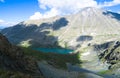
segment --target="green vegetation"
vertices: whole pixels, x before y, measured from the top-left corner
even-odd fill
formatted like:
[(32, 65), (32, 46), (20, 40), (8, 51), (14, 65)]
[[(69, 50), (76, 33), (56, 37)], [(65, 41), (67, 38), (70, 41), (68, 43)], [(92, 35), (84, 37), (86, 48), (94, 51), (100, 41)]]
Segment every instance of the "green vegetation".
[(106, 70), (98, 72), (98, 74), (102, 75), (107, 74), (105, 75), (110, 74), (113, 72), (110, 70)]
[(80, 64), (81, 62), (79, 59), (80, 56), (79, 53), (73, 54), (64, 54), (50, 53), (46, 53), (33, 50), (30, 48), (23, 48), (23, 49), (25, 52), (25, 54), (31, 56), (40, 61), (45, 60), (50, 64), (56, 67), (66, 69), (66, 63), (76, 64)]
[(26, 74), (24, 74), (20, 72), (13, 71), (3, 70), (0, 68), (0, 78), (32, 78), (30, 75)]

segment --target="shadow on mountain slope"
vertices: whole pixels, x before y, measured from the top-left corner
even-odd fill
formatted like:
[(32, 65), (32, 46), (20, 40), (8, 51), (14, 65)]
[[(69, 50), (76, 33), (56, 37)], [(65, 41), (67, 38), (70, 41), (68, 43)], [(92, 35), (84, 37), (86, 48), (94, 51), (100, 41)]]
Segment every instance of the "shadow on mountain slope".
[(112, 45), (114, 45), (112, 44), (116, 41), (109, 41), (111, 42), (107, 42), (102, 44), (96, 44), (94, 45), (94, 49), (95, 51), (104, 50), (108, 48)]
[(102, 13), (105, 15), (113, 15), (111, 17), (116, 19), (116, 20), (120, 21), (120, 14), (108, 11)]
[(87, 35), (83, 35), (81, 36), (76, 40), (79, 41), (90, 41), (94, 38), (91, 36)]
[(47, 29), (51, 28), (53, 30), (57, 30), (65, 26), (67, 26), (68, 22), (66, 19), (66, 18), (63, 17), (57, 20), (52, 23), (42, 23), (39, 27), (42, 29)]
[[(37, 61), (32, 57), (25, 55), (23, 50), (19, 47), (15, 46), (10, 43), (9, 42), (5, 36), (3, 36), (0, 32), (0, 78), (26, 78), (27, 76), (27, 74), (30, 74), (31, 76), (34, 75), (32, 76), (36, 75), (34, 76), (40, 76), (41, 73), (40, 73), (37, 63)], [(22, 74), (20, 75), (25, 74), (26, 76), (26, 77), (15, 77), (19, 74)], [(35, 78), (33, 77), (27, 77), (29, 78)]]
[(68, 20), (67, 22), (66, 18), (61, 18), (51, 23), (43, 23), (39, 26), (35, 25), (36, 24), (31, 24), (27, 25), (22, 23), (16, 25), (12, 27), (6, 28), (1, 31), (1, 33), (5, 35), (12, 44), (18, 44), (16, 45), (22, 44), (26, 46), (26, 45), (29, 46), (35, 46), (33, 47), (41, 46), (45, 46), (45, 48), (47, 44), (47, 47), (56, 46), (58, 46), (57, 37), (52, 34), (50, 36), (50, 31), (57, 30), (61, 28), (62, 27), (66, 26), (68, 24)]
[(55, 21), (54, 23), (53, 21), (53, 30), (57, 30), (61, 28), (62, 27), (67, 26), (68, 22), (66, 19), (67, 18), (60, 18), (60, 19)]

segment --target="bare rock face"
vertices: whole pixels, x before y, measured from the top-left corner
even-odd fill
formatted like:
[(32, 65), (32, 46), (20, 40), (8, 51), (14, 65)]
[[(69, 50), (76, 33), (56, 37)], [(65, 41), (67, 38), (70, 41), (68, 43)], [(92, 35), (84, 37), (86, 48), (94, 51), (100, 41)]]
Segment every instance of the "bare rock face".
[(120, 62), (120, 42), (118, 41), (114, 43), (115, 44), (105, 50), (104, 52), (99, 55), (99, 58), (104, 61), (105, 61), (110, 64), (110, 67), (108, 68), (112, 69), (116, 69), (120, 68), (120, 64), (119, 66)]
[(6, 38), (6, 37), (1, 34), (0, 35), (0, 67), (4, 69), (11, 70), (12, 70), (28, 73), (34, 73), (32, 74), (37, 73), (39, 73), (38, 69), (37, 64), (34, 59), (31, 58), (24, 55), (24, 53), (21, 48), (11, 45), (7, 39)]

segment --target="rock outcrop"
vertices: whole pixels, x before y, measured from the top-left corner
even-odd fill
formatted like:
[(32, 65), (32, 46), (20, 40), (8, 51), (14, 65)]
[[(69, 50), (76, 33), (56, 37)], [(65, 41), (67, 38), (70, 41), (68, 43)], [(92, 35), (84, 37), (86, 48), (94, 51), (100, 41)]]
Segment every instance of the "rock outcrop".
[(1, 34), (0, 35), (0, 68), (1, 68), (5, 70), (9, 70), (18, 71), (24, 73), (29, 73), (30, 75), (30, 73), (34, 75), (36, 74), (40, 74), (40, 72), (39, 72), (37, 64), (35, 60), (29, 57), (24, 55), (24, 53), (21, 48), (20, 48), (16, 46), (11, 45), (7, 39), (6, 38), (6, 37)]
[(119, 41), (115, 41), (117, 42), (114, 42), (114, 44), (110, 46), (104, 51), (101, 53), (100, 52), (99, 58), (104, 62), (108, 62), (106, 63), (110, 64), (109, 69), (116, 69), (120, 68), (120, 42)]

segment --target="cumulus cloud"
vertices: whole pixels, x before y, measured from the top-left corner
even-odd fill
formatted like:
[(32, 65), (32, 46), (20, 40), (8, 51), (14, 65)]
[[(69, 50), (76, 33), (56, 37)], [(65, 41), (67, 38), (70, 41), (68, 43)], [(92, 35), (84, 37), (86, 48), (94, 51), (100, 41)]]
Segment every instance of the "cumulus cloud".
[(108, 7), (118, 5), (120, 4), (120, 0), (114, 0), (110, 2), (105, 2), (102, 4), (98, 6), (102, 7)]
[[(112, 6), (120, 4), (120, 0), (114, 0), (110, 2), (105, 2), (101, 4), (96, 4), (98, 3), (94, 0), (62, 0), (64, 1), (60, 0), (38, 0), (40, 9), (43, 9), (41, 10), (46, 11), (44, 14), (39, 12), (35, 12), (34, 15), (30, 16), (30, 19), (34, 20), (35, 19), (47, 18), (52, 17), (58, 15), (64, 15), (78, 12), (81, 8), (89, 7), (93, 7), (100, 8)], [(48, 12), (48, 7), (50, 9)]]
[(59, 0), (38, 0), (40, 8), (43, 10), (47, 10), (48, 8), (51, 9), (43, 14), (39, 12), (35, 12), (34, 15), (30, 16), (31, 21), (32, 20), (36, 19), (47, 18), (52, 17), (58, 15), (63, 15), (77, 12), (78, 11), (82, 8), (87, 7), (97, 7), (97, 2), (93, 0), (63, 0), (65, 1)]
[(52, 10), (46, 12), (46, 13), (43, 14), (39, 12), (35, 12), (34, 15), (30, 16), (30, 18), (28, 19), (34, 20), (38, 19), (47, 18), (53, 17), (59, 15), (59, 11), (54, 8), (50, 9)]
[(55, 8), (61, 12), (64, 13), (72, 13), (77, 11), (81, 8), (88, 7), (97, 7), (97, 2), (93, 0), (63, 0), (65, 1), (59, 0), (38, 0), (40, 5), (40, 8), (43, 9), (47, 9), (47, 7), (51, 8)]

